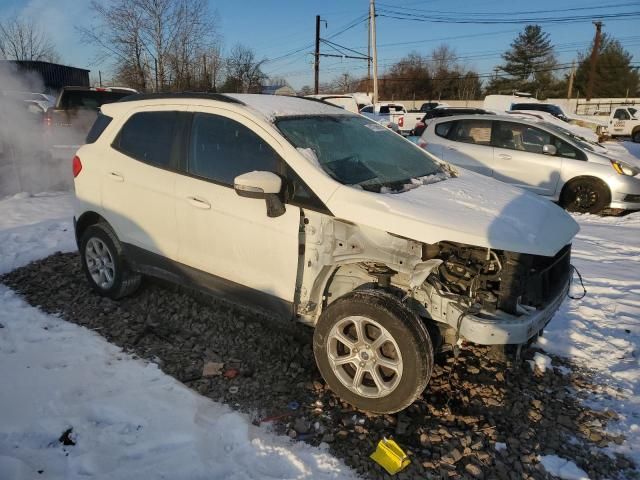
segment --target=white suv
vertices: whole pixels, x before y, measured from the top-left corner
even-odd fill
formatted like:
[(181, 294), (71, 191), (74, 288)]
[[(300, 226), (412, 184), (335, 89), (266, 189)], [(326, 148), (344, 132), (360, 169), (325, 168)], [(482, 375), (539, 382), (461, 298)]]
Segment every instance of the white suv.
[(113, 299), (135, 292), (143, 273), (216, 293), (232, 300), (315, 326), (313, 347), (320, 372), (334, 392), (356, 407), (373, 412), (395, 412), (411, 404), (428, 384), (435, 352), (449, 349), (463, 339), (481, 344), (525, 344), (543, 329), (566, 295), (570, 280), (570, 244), (578, 226), (562, 209), (541, 198), (471, 172), (457, 170), (371, 120), (317, 100), (256, 95), (154, 94), (134, 96), (102, 107), (102, 112), (73, 162), (77, 206), (75, 224), (82, 265), (94, 290)]

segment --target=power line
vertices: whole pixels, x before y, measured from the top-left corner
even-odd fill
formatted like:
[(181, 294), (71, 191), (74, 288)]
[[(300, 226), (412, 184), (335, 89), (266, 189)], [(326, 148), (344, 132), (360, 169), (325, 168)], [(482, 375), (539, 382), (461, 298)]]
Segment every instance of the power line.
[[(514, 16), (499, 18), (466, 18), (462, 16), (426, 15), (407, 14), (389, 9), (381, 9), (379, 16), (393, 19), (432, 23), (467, 24), (532, 24), (562, 24), (586, 22), (591, 22), (595, 15), (575, 15), (563, 17), (548, 17), (514, 18)], [(640, 16), (640, 12), (634, 11), (635, 12), (611, 13), (607, 13), (596, 16), (599, 19), (606, 19), (615, 20), (625, 18), (634, 18)]]

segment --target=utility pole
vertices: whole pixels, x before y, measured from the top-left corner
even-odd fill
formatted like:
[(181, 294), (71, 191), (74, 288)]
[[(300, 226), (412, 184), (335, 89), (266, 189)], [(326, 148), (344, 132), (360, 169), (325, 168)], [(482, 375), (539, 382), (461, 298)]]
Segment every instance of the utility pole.
[(592, 97), (596, 72), (596, 67), (599, 51), (601, 39), (601, 29), (604, 24), (600, 21), (593, 22), (596, 28), (594, 43), (593, 48), (590, 59), (590, 69), (588, 82), (587, 87), (586, 96), (586, 100), (590, 101)]
[(315, 74), (314, 81), (314, 93), (317, 94), (319, 93), (319, 72), (320, 50), (320, 16), (316, 14), (316, 24), (315, 47), (315, 51), (314, 74)]
[(371, 27), (370, 34), (370, 38), (372, 51), (373, 69), (373, 102), (374, 104), (378, 102), (378, 85), (377, 62), (377, 52), (376, 37), (375, 4), (375, 0), (370, 0), (370, 23)]
[(570, 73), (570, 74), (568, 85), (567, 98), (569, 101), (572, 97), (573, 86), (575, 73), (575, 59), (572, 63), (572, 67)]
[(102, 87), (102, 81), (101, 72), (99, 69), (99, 86)]
[(367, 28), (368, 26), (368, 35), (367, 68), (367, 89), (366, 93), (369, 94), (371, 90), (371, 34), (370, 36), (371, 28), (371, 14), (369, 11), (368, 23)]

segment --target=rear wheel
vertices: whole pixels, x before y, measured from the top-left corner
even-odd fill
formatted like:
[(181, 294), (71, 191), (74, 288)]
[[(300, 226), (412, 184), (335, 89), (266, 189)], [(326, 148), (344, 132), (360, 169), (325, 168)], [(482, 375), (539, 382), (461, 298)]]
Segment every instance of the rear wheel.
[(632, 138), (633, 142), (638, 143), (640, 143), (640, 128), (633, 133)]
[(122, 246), (115, 234), (109, 226), (103, 223), (99, 223), (88, 227), (82, 235), (80, 243), (80, 252), (83, 270), (92, 288), (101, 295), (116, 299), (131, 294), (140, 286), (141, 276), (129, 268), (125, 261)]
[(611, 203), (609, 188), (600, 180), (593, 178), (582, 178), (573, 180), (566, 185), (562, 193), (560, 200), (561, 205), (570, 212), (589, 213), (599, 213)]
[(431, 339), (422, 321), (397, 298), (381, 290), (358, 290), (345, 295), (329, 305), (320, 317), (314, 333), (314, 353), (320, 372), (331, 389), (341, 398), (359, 409), (376, 413), (392, 413), (406, 408), (421, 394), (428, 382), (432, 371), (434, 354)]

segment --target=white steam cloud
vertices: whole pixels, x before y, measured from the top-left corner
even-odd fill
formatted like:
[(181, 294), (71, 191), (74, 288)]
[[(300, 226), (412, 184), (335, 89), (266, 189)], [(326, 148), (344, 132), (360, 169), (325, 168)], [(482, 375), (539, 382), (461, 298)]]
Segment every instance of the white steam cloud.
[(47, 143), (45, 125), (42, 111), (17, 97), (17, 92), (43, 92), (42, 82), (38, 75), (18, 73), (11, 64), (0, 62), (0, 198), (22, 192), (37, 193), (46, 191), (67, 190), (72, 189), (71, 158), (54, 158)]

